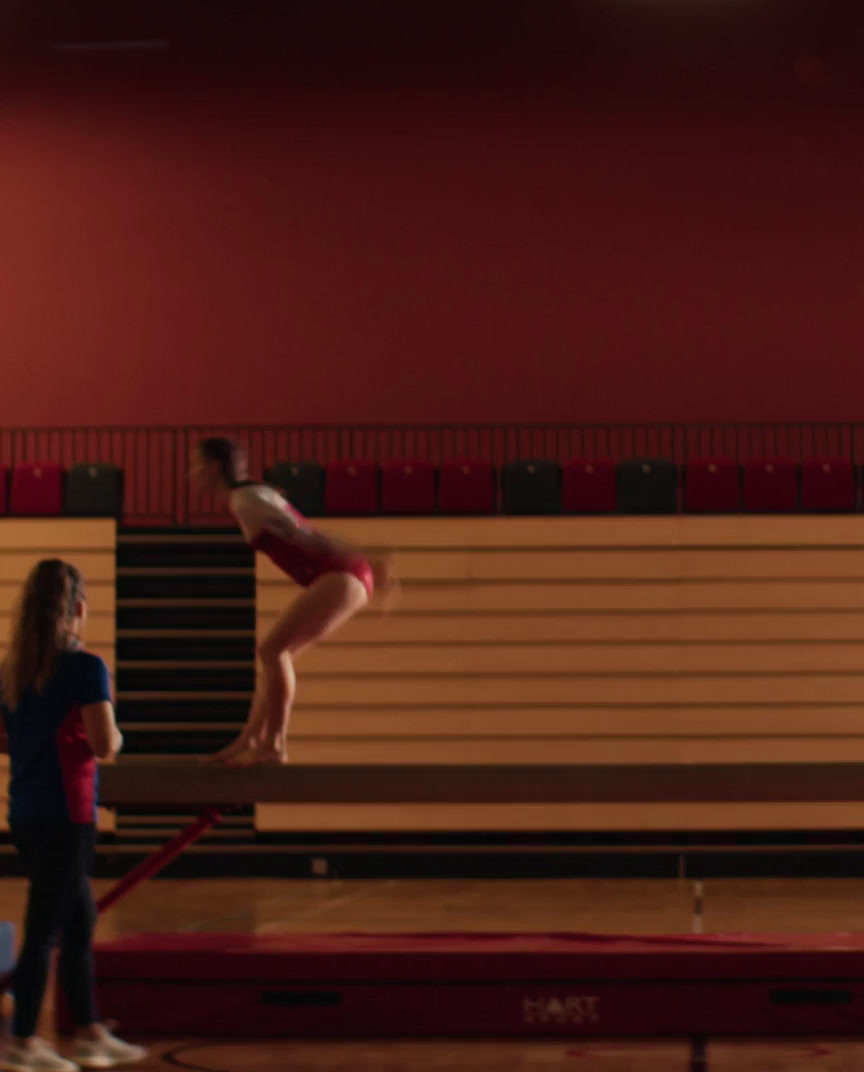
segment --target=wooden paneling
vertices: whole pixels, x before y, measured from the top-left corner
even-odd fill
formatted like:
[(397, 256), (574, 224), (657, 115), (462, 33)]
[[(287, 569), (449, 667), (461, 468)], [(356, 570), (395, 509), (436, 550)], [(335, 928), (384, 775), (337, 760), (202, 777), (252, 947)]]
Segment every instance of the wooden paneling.
[(850, 548), (864, 547), (864, 516), (722, 516), (700, 517), (678, 515), (666, 517), (556, 517), (427, 518), (409, 519), (385, 518), (321, 520), (321, 528), (368, 548), (407, 549), (512, 549), (635, 548), (699, 547), (711, 549), (773, 547), (825, 549), (829, 547)]
[(474, 737), (462, 734), (447, 738), (398, 737), (367, 739), (299, 738), (289, 742), (290, 759), (300, 764), (515, 764), (536, 765), (552, 763), (576, 764), (645, 763), (657, 764), (779, 762), (798, 763), (807, 761), (833, 763), (844, 761), (864, 762), (864, 735), (827, 737), (723, 737), (719, 739), (658, 737), (653, 739), (601, 738), (500, 737), (496, 736)]
[(323, 738), (370, 739), (387, 738), (524, 737), (616, 740), (620, 738), (674, 740), (757, 738), (856, 738), (864, 733), (860, 704), (830, 706), (801, 704), (707, 706), (538, 706), (516, 705), (493, 708), (448, 706), (410, 707), (309, 707), (300, 699), (292, 715), (291, 730), (293, 737), (319, 740)]
[(864, 643), (730, 644), (583, 643), (549, 644), (463, 644), (411, 645), (321, 646), (305, 653), (298, 662), (307, 678), (311, 675), (324, 677), (370, 675), (491, 675), (575, 675), (617, 673), (739, 674), (744, 673), (864, 673)]
[(21, 551), (33, 555), (34, 560), (45, 557), (60, 557), (75, 560), (79, 552), (85, 555), (101, 552), (113, 553), (116, 546), (116, 525), (114, 521), (98, 519), (88, 520), (57, 518), (40, 519), (0, 519), (0, 533), (2, 537), (2, 553)]
[[(406, 582), (468, 581), (475, 582), (501, 582), (636, 581), (777, 579), (787, 581), (791, 579), (864, 579), (864, 549), (840, 549), (836, 551), (800, 550), (781, 548), (762, 550), (682, 550), (670, 545), (667, 549), (601, 551), (593, 549), (528, 549), (520, 551), (494, 550), (413, 550), (395, 551), (394, 557), (400, 577)], [(262, 582), (279, 582), (283, 575), (265, 558), (257, 569)]]
[(400, 675), (332, 680), (316, 677), (300, 682), (297, 701), (305, 707), (326, 706), (358, 707), (369, 705), (399, 709), (419, 705), (501, 706), (558, 705), (656, 705), (822, 703), (864, 704), (864, 673), (849, 675), (748, 675), (652, 676), (636, 673), (629, 675), (566, 677), (553, 675), (519, 676), (490, 675), (446, 678), (425, 678)]
[[(625, 611), (638, 613), (653, 612), (699, 611), (864, 610), (864, 580), (799, 580), (762, 581), (650, 582), (514, 582), (508, 583), (443, 581), (439, 583), (404, 585), (404, 602), (395, 614), (481, 613), (504, 614)], [(280, 611), (287, 601), (283, 586), (261, 585), (259, 605), (262, 612)]]
[[(61, 556), (70, 560), (82, 573), (87, 582), (88, 590), (95, 584), (115, 582), (116, 558), (114, 550), (82, 550), (72, 549)], [(38, 552), (23, 550), (4, 550), (0, 554), (0, 585), (21, 584), (36, 561), (41, 558), (50, 556)]]
[[(361, 615), (324, 642), (328, 649), (369, 645), (488, 644), (519, 644), (528, 647), (569, 642), (643, 643), (648, 639), (654, 642), (763, 642), (836, 641), (864, 643), (864, 611), (796, 612), (727, 612), (721, 615), (708, 611), (662, 613), (572, 613), (552, 615), (538, 613), (514, 615), (478, 614), (469, 616), (454, 614), (429, 615), (404, 613), (386, 616), (370, 613)], [(278, 611), (258, 612), (258, 630), (263, 634), (276, 621)], [(283, 596), (286, 606), (291, 597), (288, 590)]]

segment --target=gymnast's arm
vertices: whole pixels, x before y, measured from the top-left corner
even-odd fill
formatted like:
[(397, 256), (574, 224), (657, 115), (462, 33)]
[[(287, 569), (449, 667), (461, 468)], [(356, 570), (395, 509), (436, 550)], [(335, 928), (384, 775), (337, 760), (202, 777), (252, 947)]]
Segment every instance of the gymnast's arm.
[(373, 551), (357, 547), (351, 543), (329, 533), (320, 533), (340, 556), (362, 558), (368, 562), (372, 570), (376, 591), (387, 591), (395, 587), (398, 583), (393, 563), (392, 553), (388, 551)]
[(365, 559), (371, 567), (376, 590), (392, 598), (398, 585), (390, 554), (363, 550), (345, 540), (317, 528), (298, 523), (281, 493), (277, 492), (270, 499), (257, 487), (235, 491), (231, 508), (250, 543), (256, 532), (265, 530), (314, 557), (318, 556), (323, 550), (341, 557)]
[(342, 538), (321, 530), (318, 527), (307, 529), (297, 524), (287, 513), (268, 518), (265, 527), (282, 538), (314, 553), (320, 550), (322, 540), (331, 552), (346, 558), (361, 558), (368, 562), (372, 570), (376, 592), (391, 593), (398, 585), (391, 553), (363, 549)]
[(110, 761), (116, 758), (123, 746), (123, 738), (116, 723), (113, 705), (109, 702), (103, 701), (82, 706), (81, 712), (88, 744), (96, 757), (104, 761)]

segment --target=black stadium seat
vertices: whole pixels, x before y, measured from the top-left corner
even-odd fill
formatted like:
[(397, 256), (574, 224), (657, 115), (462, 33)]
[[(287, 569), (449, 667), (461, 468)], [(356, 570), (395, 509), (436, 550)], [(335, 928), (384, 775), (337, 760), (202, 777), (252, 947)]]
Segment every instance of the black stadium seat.
[(114, 464), (79, 464), (72, 467), (66, 475), (65, 500), (65, 515), (73, 517), (100, 517), (121, 519), (123, 514), (124, 496), (124, 486), (123, 471)]
[(666, 514), (678, 512), (678, 469), (674, 462), (664, 459), (631, 459), (619, 464), (617, 480), (618, 511), (633, 514)]
[(309, 517), (323, 516), (325, 509), (325, 470), (319, 463), (306, 461), (307, 462), (279, 462), (270, 469), (266, 478), (268, 482), (284, 493), (288, 501), (302, 514)]

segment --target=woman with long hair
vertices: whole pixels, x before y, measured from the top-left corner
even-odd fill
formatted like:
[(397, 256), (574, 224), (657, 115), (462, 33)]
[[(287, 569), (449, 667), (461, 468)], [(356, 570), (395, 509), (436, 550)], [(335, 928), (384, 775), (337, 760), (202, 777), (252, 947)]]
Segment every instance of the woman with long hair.
[[(9, 1072), (74, 1072), (78, 1068), (112, 1068), (138, 1062), (147, 1052), (115, 1038), (98, 1019), (95, 1005), (92, 942), (95, 914), (88, 876), (95, 842), (98, 771), (96, 759), (111, 760), (121, 751), (123, 741), (115, 720), (108, 670), (101, 658), (81, 648), (81, 639), (87, 616), (86, 590), (78, 569), (57, 558), (39, 561), (26, 580), (14, 620), (8, 653), (0, 668), (0, 710), (10, 760), (9, 821), (13, 841), (22, 858), (29, 883), (23, 942), (10, 984), (16, 998), (11, 1038), (6, 1041), (0, 1067)], [(36, 1036), (54, 949), (59, 940), (58, 980), (77, 1024), (73, 1064)]]
[(388, 556), (371, 554), (313, 528), (276, 489), (249, 478), (244, 452), (236, 443), (220, 436), (202, 440), (193, 457), (191, 477), (200, 489), (213, 495), (236, 519), (249, 546), (266, 556), (287, 576), (303, 589), (257, 646), (262, 675), (245, 728), (238, 738), (214, 757), (217, 762), (283, 763), (287, 761), (287, 728), (296, 690), (294, 663), (299, 655), (346, 623), (369, 603), (376, 592), (388, 599), (397, 589)]

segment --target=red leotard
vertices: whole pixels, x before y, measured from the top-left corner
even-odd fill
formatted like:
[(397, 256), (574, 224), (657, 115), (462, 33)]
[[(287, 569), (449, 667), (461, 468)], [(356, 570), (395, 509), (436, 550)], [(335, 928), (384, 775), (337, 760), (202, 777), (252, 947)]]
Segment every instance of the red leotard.
[(358, 578), (371, 596), (374, 590), (373, 572), (370, 564), (362, 556), (345, 554), (335, 547), (327, 537), (317, 531), (274, 489), (269, 486), (249, 483), (238, 486), (231, 493), (229, 508), (237, 520), (249, 545), (256, 551), (264, 554), (283, 572), (301, 586), (307, 587), (322, 575), (332, 572), (346, 572)]

